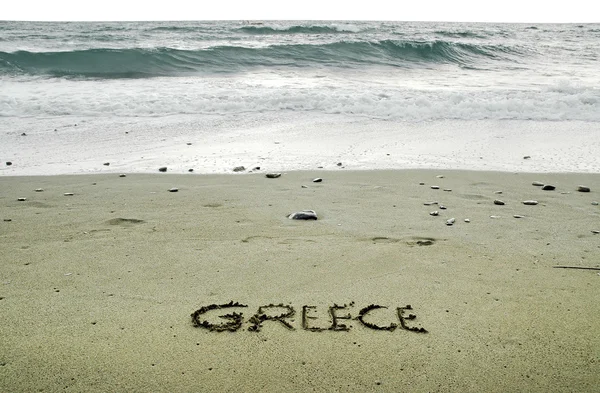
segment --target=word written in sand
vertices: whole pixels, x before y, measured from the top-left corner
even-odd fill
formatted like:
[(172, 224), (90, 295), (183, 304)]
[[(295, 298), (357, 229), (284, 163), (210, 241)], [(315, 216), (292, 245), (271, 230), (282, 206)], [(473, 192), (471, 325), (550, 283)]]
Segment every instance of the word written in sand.
[[(312, 332), (333, 331), (348, 331), (353, 327), (347, 321), (356, 320), (361, 327), (378, 331), (392, 331), (399, 329), (419, 333), (427, 333), (426, 328), (409, 326), (409, 322), (416, 320), (416, 315), (408, 312), (414, 309), (409, 305), (391, 310), (385, 306), (371, 304), (359, 310), (357, 315), (353, 318), (348, 309), (354, 306), (354, 301), (349, 304), (340, 305), (334, 304), (326, 308), (310, 305), (302, 305), (301, 318), (301, 329)], [(294, 326), (296, 311), (292, 305), (272, 304), (258, 307), (258, 311), (245, 321), (244, 316), (240, 309), (249, 307), (247, 305), (232, 301), (225, 304), (213, 304), (202, 307), (191, 314), (194, 326), (207, 329), (214, 332), (221, 332), (225, 331), (234, 332), (241, 329), (245, 323), (250, 325), (245, 329), (251, 332), (260, 332), (264, 322), (270, 321), (282, 325), (289, 330), (297, 330)], [(380, 310), (388, 310), (384, 314)], [(328, 315), (324, 316), (325, 308)], [(314, 316), (319, 314), (321, 310), (321, 316)]]

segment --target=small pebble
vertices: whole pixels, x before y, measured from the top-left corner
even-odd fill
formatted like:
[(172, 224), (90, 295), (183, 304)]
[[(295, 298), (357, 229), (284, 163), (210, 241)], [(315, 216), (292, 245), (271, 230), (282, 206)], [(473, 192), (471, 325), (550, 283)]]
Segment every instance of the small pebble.
[(252, 169), (253, 171), (257, 171), (261, 169), (261, 167), (259, 166), (254, 167)]
[(8, 218), (7, 219), (3, 219), (4, 222), (10, 222), (13, 220)]
[(431, 185), (431, 189), (438, 189), (441, 187), (437, 186), (433, 185), (432, 187)]
[(337, 166), (341, 167), (343, 165), (341, 164), (343, 163), (339, 162), (338, 161)]
[(265, 177), (270, 178), (279, 178), (281, 175), (281, 173), (267, 173), (265, 176)]
[(437, 202), (427, 202), (423, 204), (427, 206), (433, 205), (437, 205), (439, 203)]
[(6, 162), (6, 166), (11, 166), (12, 164), (12, 162), (8, 161)]
[(515, 218), (524, 218), (524, 216), (522, 215), (518, 215), (516, 214), (512, 216)]
[(192, 143), (190, 142), (185, 143), (189, 146), (190, 145), (192, 145)]
[(439, 211), (433, 211), (429, 213), (431, 216), (437, 216), (439, 215)]
[(532, 157), (528, 155), (526, 156), (524, 156), (523, 159), (529, 159)]
[(504, 192), (500, 191), (495, 191), (494, 194), (501, 194)]
[(425, 185), (425, 183), (424, 182), (420, 182), (419, 185)]
[(493, 219), (500, 218), (500, 216), (492, 215), (489, 217)]
[(167, 172), (167, 167), (161, 167), (157, 170), (159, 170), (159, 172)]
[(444, 175), (437, 175), (436, 178), (444, 178)]
[(22, 136), (27, 136), (27, 134), (23, 132), (21, 135)]
[(582, 192), (590, 192), (590, 188), (586, 186), (579, 185), (577, 189), (577, 191)]
[(470, 223), (470, 219), (467, 218), (463, 220), (465, 221), (463, 222)]
[(36, 190), (35, 188), (35, 192), (42, 192), (45, 190), (41, 188), (37, 188)]
[(119, 177), (126, 177), (126, 174), (120, 174)]
[(534, 181), (532, 184), (532, 185), (537, 186), (544, 186), (544, 183), (538, 181)]
[(65, 196), (72, 196), (75, 194), (73, 193), (68, 192), (63, 194)]
[(288, 215), (289, 220), (290, 219), (301, 220), (317, 220), (317, 216), (315, 211), (313, 210), (303, 210), (303, 211), (292, 213)]
[(440, 205), (439, 208), (443, 210), (447, 209), (444, 205)]
[(593, 201), (591, 204), (595, 206), (597, 206), (599, 203), (597, 201)]
[(110, 162), (106, 162), (102, 164), (105, 166), (109, 166), (110, 164)]
[(538, 203), (538, 201), (532, 200), (528, 200), (521, 202), (526, 205), (537, 205)]
[(316, 183), (321, 182), (324, 180), (321, 178), (314, 178), (312, 181)]
[(592, 230), (591, 232), (595, 234), (600, 234), (600, 231), (598, 230)]
[(16, 200), (21, 201), (25, 201), (28, 199), (24, 197), (20, 197)]
[(451, 189), (443, 189), (443, 191), (450, 192), (453, 190)]
[(501, 200), (496, 199), (493, 203), (496, 205), (505, 205), (505, 202)]
[(455, 218), (451, 218), (446, 221), (446, 225), (450, 226), (454, 224), (455, 220)]
[(555, 190), (556, 187), (552, 185), (547, 184), (542, 187), (542, 190), (546, 190), (547, 191), (551, 190)]
[(233, 172), (241, 172), (246, 170), (247, 169), (243, 166), (238, 166), (234, 168), (233, 167)]
[(167, 191), (172, 192), (177, 192), (179, 191), (178, 188), (172, 187), (174, 188), (171, 188)]
[(194, 170), (195, 169), (192, 168), (188, 169), (188, 172), (193, 172)]
[(304, 185), (302, 185), (301, 188), (308, 188), (308, 186)]

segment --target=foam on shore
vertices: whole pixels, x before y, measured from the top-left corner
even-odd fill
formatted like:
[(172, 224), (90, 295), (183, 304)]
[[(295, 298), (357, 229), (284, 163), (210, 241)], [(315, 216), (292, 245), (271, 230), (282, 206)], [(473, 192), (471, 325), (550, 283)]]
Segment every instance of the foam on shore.
[[(191, 168), (196, 173), (229, 173), (237, 166), (252, 168), (258, 166), (265, 170), (287, 170), (338, 169), (337, 163), (342, 162), (345, 169), (363, 170), (376, 169), (405, 169), (409, 168), (487, 170), (519, 172), (571, 172), (600, 173), (600, 136), (596, 123), (574, 122), (478, 121), (448, 121), (413, 123), (401, 123), (370, 119), (360, 120), (340, 116), (248, 115), (236, 119), (206, 116), (200, 121), (194, 116), (148, 118), (143, 121), (133, 118), (114, 119), (92, 118), (7, 119), (1, 127), (0, 176), (73, 174), (92, 173), (155, 173), (159, 167), (168, 166), (169, 172), (186, 173)], [(7, 160), (14, 165), (5, 166)]]

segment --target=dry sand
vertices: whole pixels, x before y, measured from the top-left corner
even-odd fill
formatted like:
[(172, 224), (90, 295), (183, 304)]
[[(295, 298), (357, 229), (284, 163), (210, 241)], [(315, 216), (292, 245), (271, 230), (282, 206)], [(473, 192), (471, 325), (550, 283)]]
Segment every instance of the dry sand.
[[(600, 381), (600, 271), (552, 268), (557, 265), (600, 267), (600, 223), (598, 174), (542, 174), (415, 170), (339, 172), (290, 172), (275, 180), (261, 174), (229, 175), (95, 175), (0, 178), (0, 319), (0, 391), (275, 391), (474, 391), (596, 392)], [(397, 328), (392, 331), (372, 330), (356, 319), (337, 321), (351, 326), (350, 331), (310, 331), (302, 329), (302, 306), (311, 306), (309, 326), (331, 327), (327, 307), (347, 305), (336, 313), (356, 315), (369, 304), (388, 306), (369, 313), (364, 320), (382, 326), (400, 322), (395, 308), (411, 305), (416, 318), (406, 324), (427, 329), (428, 334)], [(231, 301), (243, 302), (243, 325), (236, 332), (214, 332), (193, 325), (191, 314), (202, 307)], [(274, 303), (293, 306), (292, 331), (277, 321), (265, 321), (260, 332), (248, 331), (250, 317), (262, 306)], [(315, 209), (318, 221), (290, 221), (285, 215), (303, 209)], [(225, 322), (214, 309), (200, 318), (214, 324)], [(530, 184), (536, 180), (557, 185), (556, 191), (544, 191)], [(579, 183), (591, 187), (591, 193), (576, 192)], [(286, 310), (273, 307), (265, 312), (273, 316)], [(537, 206), (524, 206), (522, 200), (539, 200)], [(436, 200), (448, 209), (422, 204)], [(451, 216), (457, 219), (453, 226), (444, 225)], [(310, 182), (316, 176), (324, 178), (322, 184)], [(505, 206), (494, 205), (493, 199), (503, 199)], [(166, 191), (178, 186), (177, 194)], [(438, 209), (439, 217), (428, 215)]]

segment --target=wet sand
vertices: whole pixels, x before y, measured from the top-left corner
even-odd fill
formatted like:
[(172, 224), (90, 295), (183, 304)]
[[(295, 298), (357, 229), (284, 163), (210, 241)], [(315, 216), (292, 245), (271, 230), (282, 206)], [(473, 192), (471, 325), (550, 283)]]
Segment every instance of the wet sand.
[[(260, 173), (237, 175), (110, 174), (0, 178), (0, 316), (3, 320), (0, 341), (0, 390), (5, 391), (334, 391), (487, 391), (584, 392), (597, 390), (600, 347), (600, 270), (554, 268), (558, 266), (600, 268), (600, 213), (600, 174), (542, 174), (427, 170), (367, 171), (292, 171), (272, 180)], [(201, 312), (196, 320), (214, 328), (239, 317), (220, 318), (223, 314), (241, 313), (242, 324), (221, 332), (194, 325), (191, 313), (233, 301), (248, 306)], [(318, 221), (291, 221), (286, 214), (305, 209), (316, 210)], [(532, 185), (533, 180), (557, 186), (553, 192)], [(294, 314), (282, 320), (268, 320), (293, 310)], [(577, 192), (578, 184), (592, 188), (590, 193)], [(539, 201), (534, 207), (521, 204), (526, 200)], [(387, 307), (364, 310), (370, 305)]]

